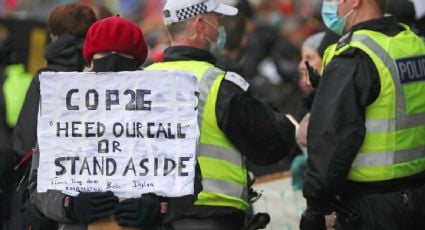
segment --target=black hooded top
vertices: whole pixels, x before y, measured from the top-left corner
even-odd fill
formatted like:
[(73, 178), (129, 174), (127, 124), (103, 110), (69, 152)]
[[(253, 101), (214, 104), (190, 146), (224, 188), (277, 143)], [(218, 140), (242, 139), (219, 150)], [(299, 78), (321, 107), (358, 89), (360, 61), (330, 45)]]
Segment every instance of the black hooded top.
[(26, 98), (23, 106), (16, 126), (14, 131), (13, 140), (13, 149), (19, 158), (23, 156), (35, 146), (37, 137), (37, 115), (39, 106), (40, 94), (40, 85), (39, 76), (42, 71), (63, 71), (67, 72), (76, 71), (82, 71), (85, 65), (85, 62), (82, 55), (82, 49), (84, 40), (81, 38), (66, 34), (62, 35), (56, 40), (48, 45), (45, 50), (45, 55), (48, 65), (40, 69), (35, 75), (27, 92)]

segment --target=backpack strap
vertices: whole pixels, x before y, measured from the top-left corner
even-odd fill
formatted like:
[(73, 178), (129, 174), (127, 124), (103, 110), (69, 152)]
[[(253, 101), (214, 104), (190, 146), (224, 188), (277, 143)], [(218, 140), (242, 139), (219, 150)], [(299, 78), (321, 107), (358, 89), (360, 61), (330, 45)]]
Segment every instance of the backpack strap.
[(33, 150), (32, 150), (28, 152), (21, 158), (21, 159), (18, 164), (14, 167), (14, 170), (19, 170), (25, 163), (31, 159), (33, 154)]

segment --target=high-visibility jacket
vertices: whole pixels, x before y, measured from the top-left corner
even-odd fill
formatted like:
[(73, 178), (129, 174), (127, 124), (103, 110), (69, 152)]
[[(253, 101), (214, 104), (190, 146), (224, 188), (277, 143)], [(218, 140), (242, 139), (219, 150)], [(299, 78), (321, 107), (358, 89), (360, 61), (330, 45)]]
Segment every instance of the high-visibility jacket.
[(23, 64), (17, 64), (13, 65), (6, 66), (5, 72), (6, 78), (3, 84), (3, 90), (5, 101), (6, 119), (7, 125), (11, 128), (15, 127), (21, 110), (25, 99), (26, 93), (28, 89), (32, 79), (32, 75), (26, 72)]
[(173, 61), (156, 63), (144, 69), (147, 70), (165, 70), (169, 71), (176, 70), (184, 70), (192, 73), (196, 75), (198, 80), (198, 85), (200, 93), (199, 98), (199, 105), (198, 122), (200, 126), (200, 142), (197, 149), (198, 153), (197, 157), (201, 169), (203, 190), (199, 195), (195, 205), (231, 207), (244, 211), (248, 210), (248, 203), (247, 172), (243, 157), (219, 128), (216, 116), (216, 106), (219, 88), (225, 76), (225, 72), (215, 67), (211, 63), (200, 61), (184, 61)]
[(405, 29), (395, 36), (391, 37), (375, 31), (367, 30), (359, 30), (345, 36), (352, 36), (350, 42), (337, 44), (328, 48), (325, 54), (324, 61), (324, 67), (334, 58), (350, 48), (357, 48), (367, 54), (373, 62), (379, 74), (381, 88), (378, 98), (366, 108), (365, 124), (366, 130), (365, 138), (349, 172), (348, 180), (360, 182), (374, 182), (402, 178), (425, 171), (425, 47), (425, 43), (406, 26), (402, 25)]

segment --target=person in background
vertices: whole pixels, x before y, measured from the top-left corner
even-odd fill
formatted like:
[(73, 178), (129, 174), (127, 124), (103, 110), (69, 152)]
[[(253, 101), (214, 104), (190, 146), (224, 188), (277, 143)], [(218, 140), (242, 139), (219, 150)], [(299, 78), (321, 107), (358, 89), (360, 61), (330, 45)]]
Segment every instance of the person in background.
[(412, 1), (408, 0), (387, 0), (386, 2), (385, 13), (389, 14), (397, 18), (398, 21), (407, 25), (417, 34), (420, 34), (420, 32), (417, 25), (415, 7)]
[(247, 20), (246, 16), (242, 14), (237, 15), (223, 18), (223, 24), (226, 31), (234, 31), (228, 34), (225, 46), (217, 58), (217, 66), (223, 70), (235, 72), (242, 75), (243, 69), (241, 66), (240, 60), (242, 49), (245, 45), (246, 41), (245, 36), (245, 32)]
[(221, 2), (237, 8), (238, 10), (238, 14), (234, 16), (228, 16), (223, 18), (223, 25), (226, 31), (235, 31), (231, 33), (227, 33), (226, 39), (226, 43), (223, 49), (217, 57), (217, 64), (216, 66), (226, 71), (232, 71), (244, 76), (244, 70), (242, 61), (246, 46), (250, 35), (254, 27), (253, 16), (252, 8), (251, 7), (247, 0), (223, 0)]
[(309, 77), (309, 75), (306, 64), (307, 61), (311, 67), (318, 71), (320, 71), (322, 64), (322, 59), (318, 52), (319, 46), (324, 37), (325, 32), (319, 32), (307, 38), (304, 42), (301, 49), (301, 59), (298, 66), (300, 74), (298, 84), (305, 97), (306, 98), (302, 101), (303, 105), (300, 106), (302, 110), (300, 115), (297, 114), (296, 119), (301, 120), (299, 128), (296, 131), (296, 140), (301, 150), (301, 154), (297, 155), (293, 160), (290, 167), (291, 172), (292, 184), (294, 190), (302, 190), (303, 182), (303, 176), (307, 166), (307, 154), (306, 150), (307, 145), (306, 134), (306, 129), (308, 125), (309, 111), (311, 107), (312, 100), (312, 96), (310, 96), (313, 90)]
[(13, 55), (13, 51), (11, 47), (11, 40), (6, 36), (1, 36), (0, 39), (0, 141), (0, 211), (0, 229), (6, 228), (3, 226), (10, 223), (10, 202), (9, 195), (13, 189), (10, 185), (13, 165), (16, 161), (11, 148), (11, 141), (13, 128), (8, 123), (6, 108), (7, 108), (6, 101), (6, 94), (4, 90), (4, 84), (7, 78), (6, 72), (6, 68), (12, 64), (14, 64)]
[[(309, 113), (311, 109), (316, 89), (317, 89), (320, 77), (318, 73), (320, 73), (322, 69), (323, 61), (323, 56), (326, 48), (333, 44), (337, 42), (340, 36), (329, 30), (324, 30), (326, 31), (316, 33), (305, 39), (301, 48), (301, 58), (298, 65), (298, 69), (300, 74), (298, 79), (298, 83), (299, 87), (303, 93), (303, 98), (302, 102), (297, 109), (294, 116), (297, 121), (301, 121), (307, 113)], [(310, 67), (311, 67), (309, 71), (306, 61)]]
[(32, 79), (31, 74), (27, 73), (25, 69), (25, 65), (14, 60), (16, 55), (13, 49), (13, 41), (7, 38), (0, 42), (1, 63), (0, 70), (0, 158), (0, 217), (5, 226), (4, 228), (11, 229), (18, 228), (24, 226), (18, 207), (10, 207), (17, 199), (14, 191), (16, 187), (18, 175), (12, 169), (17, 162), (17, 158), (12, 150), (12, 134), (15, 127), (21, 109), (24, 102), (25, 96)]
[(249, 85), (239, 74), (224, 71), (216, 67), (216, 55), (222, 50), (226, 43), (226, 33), (221, 20), (221, 15), (235, 16), (239, 10), (231, 6), (220, 3), (216, 0), (192, 0), (187, 1), (169, 0), (164, 7), (164, 19), (171, 41), (171, 47), (164, 51), (164, 61), (148, 66), (146, 70), (184, 70), (194, 73), (197, 77), (200, 91), (199, 116), (199, 121), (201, 132), (198, 150), (198, 159), (201, 166), (203, 191), (199, 194), (194, 206), (186, 212), (182, 218), (172, 224), (175, 230), (235, 230), (244, 228), (246, 213), (250, 205), (248, 194), (248, 177), (245, 165), (245, 158), (262, 165), (275, 163), (286, 156), (294, 144), (294, 127), (283, 115), (276, 112), (270, 107), (251, 96), (249, 92)]
[[(312, 105), (315, 93), (317, 89), (320, 77), (318, 74), (321, 71), (323, 63), (323, 56), (324, 50), (332, 44), (338, 41), (339, 36), (328, 30), (311, 35), (305, 40), (301, 48), (301, 59), (298, 65), (300, 75), (298, 82), (299, 87), (303, 93), (303, 98), (293, 117), (300, 123), (300, 127), (296, 131), (296, 140), (298, 145), (302, 148), (307, 148), (307, 130), (309, 119), (309, 115)], [(295, 157), (291, 165), (291, 173), (292, 171), (294, 189), (302, 189), (303, 182), (302, 177), (304, 173), (306, 165), (306, 150), (304, 155), (299, 155)]]
[(425, 36), (425, 2), (421, 0), (408, 0), (413, 3), (415, 10), (415, 16), (416, 22), (418, 26), (418, 30), (419, 30), (422, 36)]
[(307, 137), (308, 143), (308, 167), (305, 175), (303, 193), (307, 201), (307, 208), (303, 214), (300, 223), (300, 229), (324, 229), (324, 215), (335, 211), (337, 215), (337, 229), (415, 229), (425, 223), (424, 199), (425, 181), (425, 102), (422, 97), (425, 93), (425, 72), (412, 70), (422, 69), (425, 62), (425, 44), (408, 26), (400, 24), (394, 17), (384, 17), (385, 0), (347, 0), (343, 1), (323, 0), (322, 16), (327, 27), (336, 33), (342, 35), (338, 43), (328, 48), (324, 56), (324, 67), (321, 80), (312, 107)]
[(13, 148), (15, 152), (19, 157), (23, 157), (27, 153), (35, 146), (36, 140), (37, 116), (39, 104), (39, 74), (44, 71), (82, 71), (85, 65), (85, 62), (82, 55), (82, 48), (85, 36), (88, 29), (96, 20), (95, 14), (89, 6), (79, 3), (67, 3), (56, 7), (52, 10), (47, 20), (47, 25), (52, 42), (46, 48), (45, 53), (45, 57), (47, 61), (47, 66), (38, 71), (31, 84), (27, 94), (25, 102), (18, 120), (13, 139)]
[(319, 53), (318, 49), (322, 41), (325, 36), (325, 32), (320, 32), (315, 34), (314, 34), (307, 38), (302, 45), (301, 52), (301, 59), (299, 63), (298, 67), (300, 74), (299, 81), (299, 85), (304, 95), (311, 93), (313, 89), (309, 78), (309, 74), (307, 69), (306, 62), (308, 62), (311, 67), (316, 71), (320, 71), (322, 66), (322, 57)]
[(113, 16), (113, 13), (105, 6), (100, 4), (92, 3), (93, 4), (89, 5), (92, 9), (95, 14), (97, 20), (98, 20), (109, 17)]
[[(293, 190), (303, 190), (303, 179), (307, 166), (307, 130), (309, 122), (310, 112), (314, 97), (315, 91), (317, 88), (317, 83), (312, 84), (310, 80), (310, 74), (315, 74), (321, 71), (323, 63), (323, 54), (325, 49), (332, 44), (338, 41), (339, 36), (328, 30), (311, 35), (304, 41), (301, 50), (301, 59), (298, 66), (300, 74), (299, 81), (299, 86), (304, 95), (302, 102), (295, 115), (295, 117), (300, 123), (296, 131), (296, 141), (300, 149), (301, 154), (297, 154), (292, 161), (290, 167)], [(326, 215), (326, 225), (327, 229), (333, 229), (335, 222), (335, 214)], [(308, 70), (306, 61), (308, 63), (310, 70)]]
[[(77, 3), (70, 3), (57, 6), (50, 13), (47, 19), (47, 27), (50, 33), (51, 43), (46, 47), (44, 56), (47, 61), (47, 66), (40, 69), (33, 78), (26, 94), (25, 101), (16, 124), (13, 134), (13, 151), (19, 159), (27, 159), (31, 156), (32, 148), (35, 146), (37, 138), (37, 116), (39, 107), (40, 93), (40, 89), (39, 74), (44, 71), (82, 71), (85, 64), (82, 54), (82, 48), (85, 36), (88, 29), (96, 20), (95, 15), (91, 8), (85, 4)], [(29, 209), (23, 208), (28, 200), (17, 201), (17, 197), (10, 206), (11, 209), (21, 210), (32, 226), (32, 229), (42, 229), (48, 227), (43, 223), (38, 223), (39, 218), (35, 218), (33, 214)], [(12, 179), (16, 185), (21, 179), (19, 175), (25, 173), (31, 165), (30, 161), (26, 160), (22, 160), (18, 167), (17, 178)], [(19, 188), (25, 190), (25, 185)], [(11, 194), (17, 196), (16, 191)], [(35, 208), (33, 212), (38, 212)]]

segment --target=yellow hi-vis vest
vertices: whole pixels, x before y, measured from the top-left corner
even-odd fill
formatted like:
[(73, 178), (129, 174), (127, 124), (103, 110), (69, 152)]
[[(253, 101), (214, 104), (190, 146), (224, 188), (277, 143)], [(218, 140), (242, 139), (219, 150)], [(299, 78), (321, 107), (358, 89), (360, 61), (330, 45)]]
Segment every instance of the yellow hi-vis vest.
[(201, 131), (200, 138), (200, 142), (197, 149), (198, 153), (197, 157), (201, 169), (203, 190), (199, 195), (195, 205), (213, 206), (232, 207), (246, 212), (249, 206), (248, 201), (247, 172), (244, 161), (241, 155), (225, 136), (218, 126), (216, 115), (216, 105), (219, 87), (224, 77), (224, 72), (209, 63), (200, 61), (173, 61), (169, 62), (154, 63), (145, 70), (165, 70), (169, 71), (178, 70), (184, 70), (193, 73), (197, 76), (199, 89), (200, 93), (199, 98), (199, 106), (198, 121)]
[(8, 65), (5, 70), (6, 78), (5, 82), (3, 84), (3, 90), (5, 101), (6, 109), (6, 121), (9, 127), (13, 128), (15, 127), (21, 110), (24, 103), (27, 91), (31, 83), (32, 79), (32, 75), (26, 72), (23, 64)]
[(362, 30), (354, 32), (349, 43), (340, 47), (334, 45), (328, 48), (325, 54), (324, 62), (325, 66), (335, 57), (351, 47), (358, 48), (368, 55), (375, 65), (379, 74), (381, 86), (378, 99), (366, 108), (366, 134), (361, 147), (352, 165), (347, 179), (351, 181), (364, 182), (374, 182), (402, 178), (425, 171), (425, 43), (406, 26), (402, 25), (404, 30), (393, 37), (374, 31)]

